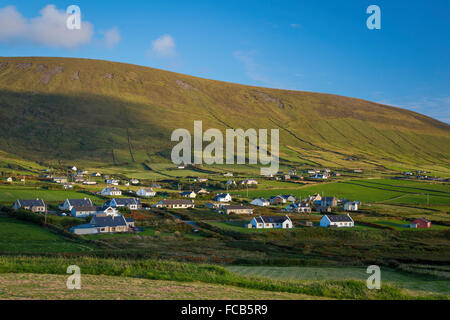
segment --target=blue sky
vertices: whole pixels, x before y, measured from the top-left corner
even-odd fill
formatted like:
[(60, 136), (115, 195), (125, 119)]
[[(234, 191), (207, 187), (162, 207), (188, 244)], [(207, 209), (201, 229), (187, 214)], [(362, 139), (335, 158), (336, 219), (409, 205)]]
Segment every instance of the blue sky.
[[(446, 0), (420, 1), (393, 0), (387, 1), (339, 0), (277, 1), (254, 0), (164, 1), (39, 1), (1, 1), (0, 2), (0, 56), (51, 56), (76, 57), (111, 60), (159, 68), (212, 79), (260, 86), (340, 94), (407, 108), (450, 123), (450, 18), (450, 2)], [(72, 4), (80, 6), (82, 15), (82, 30), (68, 31), (61, 19), (67, 7)], [(381, 8), (381, 30), (370, 30), (366, 27), (367, 7), (374, 4)]]

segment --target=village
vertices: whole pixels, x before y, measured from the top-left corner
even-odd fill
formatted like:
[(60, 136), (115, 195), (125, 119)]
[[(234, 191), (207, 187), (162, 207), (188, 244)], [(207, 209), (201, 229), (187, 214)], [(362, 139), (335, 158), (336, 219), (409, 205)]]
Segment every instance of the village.
[[(242, 217), (240, 225), (248, 229), (292, 229), (300, 224), (293, 222), (292, 217), (302, 216), (301, 227), (344, 228), (353, 228), (356, 224), (351, 214), (359, 212), (363, 203), (357, 199), (348, 199), (317, 193), (300, 197), (290, 194), (277, 194), (275, 189), (270, 197), (256, 197), (245, 201), (238, 195), (232, 195), (232, 190), (246, 190), (247, 196), (249, 190), (255, 190), (261, 180), (272, 181), (323, 181), (341, 176), (340, 172), (333, 172), (329, 169), (308, 169), (299, 174), (293, 168), (289, 172), (258, 178), (246, 178), (239, 181), (232, 172), (222, 173), (222, 183), (226, 191), (216, 192), (206, 177), (193, 178), (192, 183), (186, 186), (189, 190), (179, 190), (168, 193), (160, 183), (145, 185), (138, 179), (125, 180), (98, 172), (91, 173), (71, 166), (66, 176), (58, 175), (41, 175), (39, 178), (60, 186), (63, 190), (70, 190), (78, 186), (94, 188), (98, 185), (106, 185), (102, 190), (92, 190), (91, 194), (102, 197), (104, 203), (94, 202), (87, 192), (86, 197), (78, 199), (63, 198), (57, 207), (51, 207), (42, 199), (17, 199), (11, 207), (15, 210), (27, 210), (38, 214), (65, 216), (80, 219), (80, 224), (70, 228), (70, 232), (77, 235), (86, 235), (112, 233), (139, 232), (144, 229), (136, 226), (133, 218), (125, 215), (135, 211), (142, 211), (151, 214), (153, 208), (172, 210), (187, 210), (195, 208), (202, 208), (216, 214), (218, 218), (234, 216)], [(422, 217), (413, 219), (402, 227), (414, 229), (431, 227), (431, 221)], [(307, 219), (312, 216), (320, 215), (319, 223)], [(362, 169), (351, 169), (352, 174), (362, 174)], [(14, 178), (14, 181), (25, 183), (25, 178)], [(4, 182), (12, 182), (13, 178), (7, 177)], [(177, 170), (183, 170), (185, 166), (178, 166)]]

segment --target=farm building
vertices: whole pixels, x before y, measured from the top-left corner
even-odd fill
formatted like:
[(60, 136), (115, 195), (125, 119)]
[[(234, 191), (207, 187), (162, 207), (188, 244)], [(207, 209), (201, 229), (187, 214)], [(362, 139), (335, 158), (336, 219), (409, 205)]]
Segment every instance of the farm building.
[(43, 200), (39, 199), (33, 200), (26, 200), (18, 199), (20, 200), (16, 200), (16, 201), (12, 207), (12, 208), (16, 210), (20, 209), (29, 210), (33, 212), (44, 213), (48, 210), (47, 209), (46, 205)]
[(414, 220), (410, 223), (410, 227), (413, 228), (431, 228), (431, 221), (430, 221), (425, 218), (419, 218)]
[(247, 225), (251, 228), (255, 228), (259, 229), (266, 228), (280, 228), (285, 229), (292, 228), (293, 224), (289, 217), (287, 215), (285, 216), (260, 216), (252, 219), (249, 225)]
[(175, 199), (171, 200), (163, 200), (159, 201), (156, 205), (157, 208), (167, 208), (180, 209), (193, 208), (195, 207), (194, 202), (193, 200)]
[(351, 218), (349, 214), (345, 215), (324, 215), (320, 221), (320, 226), (323, 227), (354, 227), (354, 222), (352, 218)]

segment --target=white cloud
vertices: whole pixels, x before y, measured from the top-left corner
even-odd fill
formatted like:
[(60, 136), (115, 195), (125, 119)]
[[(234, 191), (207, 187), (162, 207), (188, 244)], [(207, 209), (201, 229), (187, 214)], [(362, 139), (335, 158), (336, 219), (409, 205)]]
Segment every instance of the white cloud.
[(301, 25), (296, 23), (292, 23), (291, 25), (290, 23), (290, 27), (295, 28), (301, 28)]
[(152, 46), (150, 50), (148, 52), (148, 57), (167, 58), (171, 58), (176, 56), (177, 54), (176, 49), (176, 45), (175, 41), (173, 37), (167, 34), (165, 34), (154, 40), (152, 42)]
[(59, 10), (53, 5), (47, 5), (40, 11), (40, 15), (34, 18), (28, 19), (24, 18), (12, 5), (4, 8), (0, 8), (0, 42), (30, 42), (37, 45), (56, 47), (75, 48), (87, 44), (91, 42), (94, 32), (94, 27), (90, 22), (82, 20), (81, 29), (69, 30), (66, 24), (68, 14), (63, 10)]
[(4, 8), (0, 8), (0, 42), (9, 42), (13, 40), (17, 37), (23, 35), (26, 31), (27, 27), (26, 20), (22, 16), (16, 9), (14, 6), (8, 6)]
[(104, 37), (103, 42), (106, 47), (110, 49), (111, 49), (117, 46), (121, 39), (121, 36), (119, 31), (117, 27), (115, 27), (111, 29), (104, 32), (103, 33)]

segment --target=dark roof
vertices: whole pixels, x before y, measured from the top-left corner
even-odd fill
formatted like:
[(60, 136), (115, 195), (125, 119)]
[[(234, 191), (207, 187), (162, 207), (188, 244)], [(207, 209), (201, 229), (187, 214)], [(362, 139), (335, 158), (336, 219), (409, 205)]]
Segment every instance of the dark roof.
[(91, 199), (87, 198), (85, 199), (68, 199), (70, 205), (72, 206), (79, 207), (92, 206), (92, 202)]
[(122, 226), (126, 226), (126, 221), (124, 217), (119, 215), (120, 216), (107, 216), (97, 215), (92, 218), (91, 223), (91, 224), (95, 224), (99, 226), (100, 227), (111, 227)]
[(134, 219), (132, 218), (125, 218), (126, 222), (131, 223), (129, 222), (134, 222)]
[(70, 230), (79, 229), (86, 229), (99, 227), (98, 225), (94, 224), (83, 224), (81, 225), (80, 225), (70, 228)]
[(337, 201), (337, 198), (335, 197), (324, 197), (323, 196), (322, 201), (334, 201), (336, 199)]
[(20, 205), (24, 207), (30, 207), (41, 206), (45, 206), (45, 205), (44, 201), (40, 199), (30, 200), (25, 200), (22, 199), (18, 200)]
[(140, 199), (134, 198), (114, 198), (114, 199), (118, 206), (119, 205), (131, 205), (133, 204), (140, 205)]
[(98, 211), (98, 207), (89, 205), (90, 206), (73, 206), (72, 210), (79, 211), (89, 211), (94, 212)]
[(425, 218), (418, 218), (416, 219), (415, 219), (411, 222), (414, 223), (416, 221), (422, 221), (426, 223), (427, 223), (431, 222), (427, 219)]
[(239, 205), (230, 205), (225, 207), (226, 210), (233, 209), (242, 209), (253, 210), (253, 208), (251, 207)]
[(260, 223), (282, 223), (289, 219), (285, 216), (258, 216), (260, 217), (256, 218), (257, 222)]
[(350, 222), (353, 220), (347, 215), (326, 215), (331, 222)]

